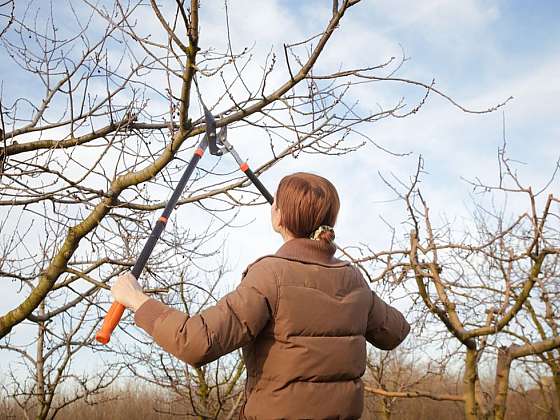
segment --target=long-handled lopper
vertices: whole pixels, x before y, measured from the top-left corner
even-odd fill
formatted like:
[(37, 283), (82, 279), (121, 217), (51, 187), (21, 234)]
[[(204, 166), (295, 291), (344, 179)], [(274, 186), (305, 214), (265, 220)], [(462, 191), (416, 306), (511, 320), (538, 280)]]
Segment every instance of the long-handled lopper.
[[(227, 130), (224, 126), (216, 138), (216, 123), (214, 117), (203, 104), (206, 126), (206, 134), (200, 142), (166, 206), (152, 231), (131, 271), (135, 278), (139, 278), (164, 228), (171, 213), (182, 193), (191, 175), (208, 147), (212, 155), (223, 155), (224, 151), (231, 153), (241, 169), (263, 195), (269, 203), (273, 204), (273, 197), (264, 186), (245, 162), (240, 157), (232, 146), (227, 140)], [(104, 345), (108, 343), (112, 333), (118, 324), (124, 312), (125, 307), (117, 302), (113, 302), (105, 317), (101, 328), (96, 335), (96, 340)], [(223, 146), (218, 148), (217, 142)]]
[[(208, 146), (210, 149), (211, 153), (217, 151), (216, 140), (216, 126), (214, 118), (208, 110), (204, 107), (206, 127), (206, 133), (200, 142), (173, 193), (162, 213), (155, 225), (141, 252), (139, 257), (130, 272), (138, 279), (144, 268), (152, 252), (164, 229), (172, 211), (176, 205), (190, 177)], [(96, 335), (96, 340), (103, 344), (108, 343), (112, 333), (118, 324), (123, 314), (125, 307), (117, 302), (114, 302), (111, 306), (105, 317), (101, 328)]]

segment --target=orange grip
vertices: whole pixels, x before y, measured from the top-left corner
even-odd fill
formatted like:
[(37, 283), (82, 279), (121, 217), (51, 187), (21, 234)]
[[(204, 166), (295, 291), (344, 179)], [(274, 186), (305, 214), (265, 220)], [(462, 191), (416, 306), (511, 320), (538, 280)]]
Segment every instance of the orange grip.
[(249, 168), (248, 164), (245, 162), (244, 164), (243, 162), (240, 166), (241, 171), (246, 172)]
[(107, 344), (110, 340), (111, 334), (118, 324), (123, 314), (125, 308), (126, 307), (117, 302), (113, 302), (111, 306), (104, 319), (103, 324), (101, 328), (96, 335), (96, 339), (99, 343), (103, 344)]

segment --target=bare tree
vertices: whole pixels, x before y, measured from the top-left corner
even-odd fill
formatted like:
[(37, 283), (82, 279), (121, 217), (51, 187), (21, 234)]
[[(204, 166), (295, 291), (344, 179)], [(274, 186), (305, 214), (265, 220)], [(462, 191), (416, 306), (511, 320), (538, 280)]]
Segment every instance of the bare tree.
[[(547, 351), (541, 351), (540, 347), (535, 347), (534, 342), (546, 343), (549, 337), (559, 337), (559, 310), (558, 306), (560, 287), (558, 279), (560, 256), (556, 254), (547, 259), (547, 264), (543, 264), (542, 275), (537, 278), (535, 288), (535, 295), (539, 298), (532, 301), (528, 299), (523, 305), (526, 312), (526, 319), (518, 327), (522, 333), (512, 332), (515, 337), (524, 344), (520, 347), (501, 348), (502, 363), (506, 364), (516, 361), (522, 365), (524, 371), (538, 387), (547, 408), (546, 412), (560, 418), (560, 347), (553, 347)], [(520, 353), (529, 356), (523, 364), (523, 359), (513, 357)], [(507, 394), (502, 397), (507, 399)]]
[[(37, 334), (32, 345), (20, 346), (9, 343), (0, 345), (0, 350), (15, 352), (19, 357), (19, 361), (5, 375), (11, 380), (3, 385), (5, 395), (10, 396), (20, 409), (20, 414), (27, 419), (54, 419), (61, 410), (80, 400), (90, 400), (102, 394), (103, 390), (112, 384), (119, 375), (121, 368), (110, 362), (94, 375), (89, 372), (81, 373), (71, 366), (78, 352), (92, 345), (92, 325), (87, 330), (84, 326), (92, 308), (91, 304), (77, 317), (67, 316), (61, 319), (58, 328), (52, 328), (54, 321), (46, 321), (39, 319), (37, 323)], [(45, 316), (45, 302), (39, 306), (39, 316)]]
[[(134, 0), (78, 3), (71, 1), (65, 3), (5, 2), (0, 4), (2, 56), (11, 62), (14, 72), (4, 77), (0, 96), (0, 210), (4, 217), (0, 224), (0, 275), (9, 291), (12, 309), (0, 315), (0, 337), (12, 351), (22, 350), (14, 340), (18, 324), (31, 323), (38, 327), (38, 341), (56, 340), (68, 352), (56, 363), (69, 364), (73, 354), (63, 333), (65, 324), (80, 325), (80, 343), (91, 346), (90, 334), (109, 305), (108, 282), (129, 267), (149, 233), (152, 214), (166, 205), (164, 200), (206, 128), (202, 112), (202, 99), (216, 118), (218, 127), (247, 131), (267, 153), (255, 170), (259, 176), (284, 159), (296, 158), (302, 153), (342, 156), (368, 144), (381, 153), (392, 153), (361, 132), (360, 127), (387, 118), (402, 118), (419, 111), (431, 93), (439, 95), (464, 112), (489, 113), (504, 104), (481, 110), (468, 110), (431, 84), (396, 76), (406, 58), (381, 58), (367, 67), (318, 70), (316, 64), (334, 33), (343, 29), (343, 17), (359, 0), (332, 1), (332, 12), (320, 32), (273, 50), (259, 63), (249, 47), (236, 51), (231, 42), (227, 1), (222, 46), (206, 45), (200, 31), (199, 1), (178, 0), (172, 4)], [(223, 271), (222, 261), (203, 268), (199, 261), (213, 261), (219, 253), (220, 231), (230, 227), (240, 207), (264, 203), (226, 157), (218, 161), (207, 158), (199, 168), (179, 202), (175, 216), (146, 269), (146, 288), (187, 312), (196, 312), (212, 301), (217, 278)], [(147, 358), (148, 372), (133, 372), (151, 382), (173, 390), (189, 413), (203, 417), (233, 415), (242, 397), (237, 384), (244, 368), (236, 357), (207, 369), (189, 370), (167, 359)], [(25, 411), (34, 406), (45, 419), (64, 406), (49, 389), (50, 376), (46, 375), (40, 352), (27, 358), (31, 380), (16, 399)], [(422, 92), (420, 99), (410, 105), (398, 98), (392, 107), (367, 111), (359, 107), (352, 95), (366, 84), (382, 82), (412, 85)], [(205, 290), (191, 278), (216, 275)], [(125, 365), (132, 367), (139, 354), (127, 350)], [(423, 275), (428, 268), (412, 262), (407, 266)], [(186, 228), (178, 221), (185, 215), (196, 221)], [(196, 297), (184, 286), (201, 291)]]
[(365, 383), (365, 390), (377, 397), (377, 407), (376, 411), (382, 419), (400, 418), (407, 411), (398, 404), (404, 399), (427, 399), (439, 402), (446, 401), (464, 403), (463, 397), (452, 392), (447, 388), (449, 385), (444, 366), (436, 360), (424, 361), (418, 353), (414, 351), (415, 345), (408, 343), (407, 348), (393, 351), (374, 354), (370, 353), (367, 365), (367, 373)]
[[(557, 287), (556, 263), (560, 250), (557, 220), (559, 216), (554, 207), (560, 200), (552, 194), (545, 195), (559, 167), (557, 162), (552, 180), (537, 192), (521, 183), (511, 160), (506, 157), (505, 144), (499, 153), (500, 170), (498, 184), (490, 185), (477, 180), (471, 182), (475, 191), (525, 197), (525, 207), (511, 217), (505, 208), (497, 208), (479, 204), (473, 216), (473, 225), (458, 227), (445, 219), (440, 225), (431, 218), (429, 207), (419, 188), (419, 182), (423, 169), (423, 162), (420, 158), (417, 172), (409, 185), (387, 183), (407, 206), (410, 226), (409, 245), (357, 259), (358, 264), (373, 260), (385, 281), (402, 284), (420, 298), (424, 308), (436, 323), (429, 326), (446, 341), (454, 342), (464, 355), (463, 370), (463, 395), (465, 415), (467, 419), (486, 418), (504, 419), (505, 415), (512, 361), (536, 355), (555, 364), (555, 357), (550, 354), (560, 347), (560, 338), (555, 329), (557, 318), (550, 303), (550, 293), (538, 286)], [(484, 390), (479, 375), (479, 367), (493, 362), (495, 366), (494, 390)], [(405, 281), (410, 273), (414, 289)], [(544, 329), (544, 319), (549, 323)]]
[[(157, 399), (153, 407), (154, 411), (173, 416), (202, 418), (206, 419), (231, 418), (240, 408), (244, 400), (243, 377), (246, 368), (238, 354), (232, 355), (200, 368), (191, 367), (172, 356), (155, 348), (150, 349), (138, 342), (139, 345), (125, 345), (119, 350), (124, 361), (122, 366), (133, 374), (134, 378), (141, 379), (151, 386), (162, 391), (163, 398)], [(170, 286), (169, 292), (164, 296), (166, 303), (188, 314), (193, 314), (215, 302), (220, 294), (219, 283), (224, 271), (213, 272), (214, 280), (206, 282), (199, 278), (197, 288), (188, 287), (188, 272), (185, 268), (179, 276), (176, 284)], [(201, 287), (204, 283), (208, 283), (205, 287)]]

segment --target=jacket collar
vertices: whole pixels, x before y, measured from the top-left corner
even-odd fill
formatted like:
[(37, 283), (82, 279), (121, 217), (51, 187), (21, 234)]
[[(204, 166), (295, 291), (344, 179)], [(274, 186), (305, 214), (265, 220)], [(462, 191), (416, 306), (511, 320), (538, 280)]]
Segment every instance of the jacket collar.
[(351, 263), (334, 258), (336, 247), (334, 244), (319, 240), (314, 240), (306, 238), (295, 238), (284, 243), (278, 250), (274, 256), (298, 262), (317, 264), (326, 266), (341, 267)]

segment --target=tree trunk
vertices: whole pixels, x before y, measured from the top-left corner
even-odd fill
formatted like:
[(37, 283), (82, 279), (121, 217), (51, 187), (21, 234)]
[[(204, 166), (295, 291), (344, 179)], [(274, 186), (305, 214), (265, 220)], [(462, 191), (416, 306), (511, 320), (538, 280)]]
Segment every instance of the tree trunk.
[[(45, 322), (38, 322), (38, 334), (36, 348), (36, 392), (38, 403), (36, 418), (36, 420), (44, 420), (48, 413), (45, 378), (44, 377), (44, 362), (45, 364), (44, 356), (45, 334)], [(45, 310), (45, 305), (44, 301), (39, 306), (39, 314), (44, 316)]]
[(552, 401), (552, 405), (555, 418), (560, 419), (560, 369), (554, 369), (552, 373), (553, 375)]
[(463, 393), (464, 393), (465, 402), (464, 407), (466, 420), (477, 420), (479, 408), (476, 399), (477, 366), (476, 360), (477, 358), (477, 349), (467, 348), (465, 363), (465, 369), (463, 381), (464, 387)]
[(387, 399), (383, 397), (379, 397), (378, 403), (379, 409), (376, 411), (378, 411), (380, 415), (380, 419), (385, 420), (390, 420), (391, 418), (391, 413), (390, 404), (387, 400)]
[(494, 420), (504, 420), (507, 406), (507, 400), (509, 384), (509, 377), (511, 364), (512, 360), (508, 348), (501, 347), (498, 351), (495, 386), (494, 411)]

